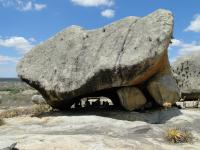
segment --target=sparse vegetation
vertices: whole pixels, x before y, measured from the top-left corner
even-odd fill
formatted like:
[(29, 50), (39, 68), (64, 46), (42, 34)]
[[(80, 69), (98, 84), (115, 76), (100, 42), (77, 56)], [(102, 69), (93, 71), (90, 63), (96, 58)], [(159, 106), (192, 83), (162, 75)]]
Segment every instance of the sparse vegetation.
[(190, 131), (186, 129), (178, 128), (171, 128), (167, 130), (166, 133), (165, 137), (168, 142), (173, 143), (191, 143), (193, 139), (193, 137)]
[(20, 89), (12, 88), (7, 88), (3, 89), (0, 89), (0, 91), (7, 91), (11, 93), (12, 94), (16, 94), (20, 92)]
[(0, 126), (4, 125), (6, 123), (3, 121), (4, 120), (0, 118)]
[(42, 105), (34, 105), (30, 107), (17, 108), (4, 111), (0, 113), (0, 118), (10, 118), (19, 116), (28, 115), (32, 115), (36, 116), (41, 114), (44, 113), (52, 111), (52, 109), (49, 105), (45, 104), (40, 104)]

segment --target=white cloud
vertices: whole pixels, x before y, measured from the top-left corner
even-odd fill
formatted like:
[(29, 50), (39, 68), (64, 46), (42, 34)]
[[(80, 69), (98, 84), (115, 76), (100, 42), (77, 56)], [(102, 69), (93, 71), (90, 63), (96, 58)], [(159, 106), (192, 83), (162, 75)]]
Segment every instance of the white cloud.
[(106, 6), (110, 6), (114, 5), (114, 0), (72, 0), (70, 1), (76, 5), (78, 5), (86, 7), (91, 7)]
[(115, 11), (111, 9), (107, 9), (103, 11), (102, 10), (101, 15), (104, 17), (111, 18), (115, 16)]
[(34, 6), (35, 10), (40, 11), (46, 8), (48, 6), (45, 4), (41, 4), (35, 3)]
[(0, 64), (6, 64), (13, 63), (17, 63), (17, 62), (19, 58), (13, 57), (8, 56), (0, 55)]
[(35, 2), (32, 0), (0, 0), (0, 5), (2, 5), (4, 7), (13, 7), (18, 10), (21, 11), (29, 11), (33, 10), (40, 11), (46, 8), (47, 7), (46, 4), (33, 3)]
[(172, 63), (176, 61), (177, 57), (172, 57), (174, 58), (169, 58), (169, 62)]
[(172, 43), (171, 46), (175, 47), (176, 46), (180, 46), (182, 43), (182, 41), (177, 39), (172, 39)]
[(32, 10), (32, 2), (30, 1), (20, 7), (18, 9), (22, 11), (28, 11)]
[(23, 54), (24, 53), (28, 52), (34, 45), (33, 45), (31, 40), (28, 40), (23, 37), (22, 37), (14, 36), (16, 37), (12, 37), (5, 39), (0, 38), (0, 46), (8, 48), (13, 48), (17, 50), (18, 51)]
[(195, 15), (194, 19), (190, 22), (190, 25), (184, 30), (187, 31), (200, 32), (200, 14), (196, 15)]
[(8, 7), (12, 5), (13, 5), (13, 1), (9, 0), (0, 0), (1, 5), (4, 7)]
[(177, 39), (174, 39), (173, 38), (172, 43), (169, 47), (169, 53), (170, 55), (169, 59), (171, 63), (172, 63), (178, 59), (179, 57), (183, 56), (187, 56), (187, 57), (196, 53), (199, 53), (200, 51), (200, 43), (199, 43), (195, 41), (191, 42), (192, 43), (187, 43), (182, 40)]
[(28, 39), (30, 42), (36, 42), (36, 39), (32, 37)]
[(178, 48), (178, 55), (184, 55), (189, 54), (195, 52), (200, 52), (200, 44), (195, 41), (194, 41), (191, 43), (186, 43), (181, 40), (175, 39), (172, 40), (172, 46), (171, 44), (170, 49), (174, 49), (172, 48), (174, 47)]

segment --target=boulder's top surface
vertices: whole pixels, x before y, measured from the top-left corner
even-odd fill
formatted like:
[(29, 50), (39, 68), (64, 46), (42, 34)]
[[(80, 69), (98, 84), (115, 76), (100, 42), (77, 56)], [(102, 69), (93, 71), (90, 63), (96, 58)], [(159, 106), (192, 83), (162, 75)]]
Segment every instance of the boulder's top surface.
[(53, 105), (59, 101), (71, 102), (69, 100), (80, 96), (90, 94), (98, 91), (127, 86), (137, 85), (144, 82), (164, 68), (168, 65), (167, 50), (173, 31), (173, 18), (172, 13), (166, 10), (160, 9), (142, 18), (134, 17), (128, 17), (110, 24), (101, 28), (93, 30), (86, 30), (77, 26), (72, 26), (60, 32), (53, 37), (32, 49), (19, 63), (17, 66), (17, 70), (19, 77), (41, 92), (44, 97)]

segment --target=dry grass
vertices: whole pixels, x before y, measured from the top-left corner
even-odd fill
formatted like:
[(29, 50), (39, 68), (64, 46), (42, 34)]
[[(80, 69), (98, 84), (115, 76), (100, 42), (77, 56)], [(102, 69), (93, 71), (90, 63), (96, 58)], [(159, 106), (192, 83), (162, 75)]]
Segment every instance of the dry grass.
[(19, 116), (28, 115), (35, 115), (33, 116), (42, 115), (40, 114), (52, 111), (52, 109), (49, 105), (45, 104), (40, 104), (42, 105), (34, 105), (30, 107), (18, 108), (8, 110), (1, 112), (0, 113), (0, 118), (10, 118)]
[(0, 118), (0, 126), (4, 125), (5, 123), (2, 118), (1, 120)]
[(168, 142), (175, 143), (191, 143), (193, 139), (193, 137), (190, 131), (186, 130), (187, 129), (175, 128), (170, 128), (172, 129), (168, 129), (166, 132), (165, 138), (166, 138)]

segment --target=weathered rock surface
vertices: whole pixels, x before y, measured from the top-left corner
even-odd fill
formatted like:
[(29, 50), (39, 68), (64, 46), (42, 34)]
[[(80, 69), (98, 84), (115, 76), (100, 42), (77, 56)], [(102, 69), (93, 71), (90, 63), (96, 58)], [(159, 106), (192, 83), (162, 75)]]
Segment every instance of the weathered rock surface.
[[(98, 29), (94, 30), (86, 30), (77, 26), (72, 26), (62, 31), (48, 40), (32, 49), (20, 62), (17, 67), (17, 71), (20, 78), (39, 91), (51, 106), (62, 109), (69, 107), (77, 100), (83, 97), (98, 95), (110, 97), (117, 104), (115, 95), (117, 89), (126, 86), (133, 86), (142, 84), (147, 81), (155, 75), (163, 72), (163, 68), (169, 71), (169, 65), (167, 53), (167, 49), (171, 40), (173, 29), (173, 17), (170, 11), (164, 10), (158, 10), (143, 18), (133, 17), (128, 17)], [(167, 91), (164, 96), (169, 96), (172, 103), (177, 100), (173, 93), (177, 91), (170, 91), (168, 86), (164, 85)], [(177, 83), (172, 83), (174, 87)], [(160, 92), (161, 96), (164, 92)]]
[[(6, 125), (0, 126), (0, 149), (9, 146), (17, 141), (17, 148), (20, 150), (63, 150), (69, 149), (70, 150), (91, 150), (95, 149), (102, 150), (135, 150), (133, 149), (143, 150), (199, 150), (200, 144), (199, 140), (200, 138), (200, 112), (198, 109), (194, 110), (185, 110), (172, 109), (168, 110), (156, 111), (145, 113), (141, 113), (120, 111), (112, 112), (114, 111), (101, 112), (97, 115), (97, 111), (85, 114), (81, 112), (73, 116), (74, 113), (68, 114), (60, 114), (37, 118), (38, 117), (29, 117), (27, 116), (14, 118), (4, 119)], [(187, 129), (192, 132), (194, 139), (193, 143), (173, 144), (167, 142), (164, 138), (166, 130), (175, 127)]]
[(173, 104), (175, 99), (178, 100), (179, 96), (179, 91), (177, 85), (174, 83), (176, 82), (174, 78), (170, 75), (166, 75), (162, 76), (157, 76), (150, 81), (147, 87), (150, 93), (153, 97), (156, 102), (162, 106), (166, 103), (170, 103)]
[(189, 55), (180, 57), (172, 64), (173, 72), (173, 74), (178, 84), (178, 86), (180, 89), (181, 95), (186, 99), (196, 99), (200, 98), (200, 63), (199, 59), (200, 57), (200, 53), (196, 53)]
[(122, 106), (126, 109), (130, 111), (141, 108), (147, 101), (144, 95), (143, 94), (138, 88), (134, 87), (124, 87), (119, 89), (118, 88), (117, 93), (119, 96), (120, 101)]

